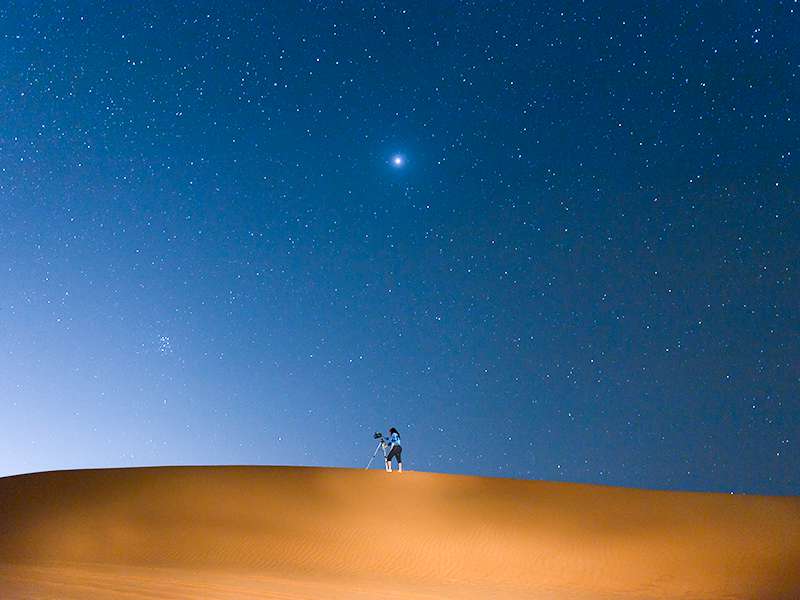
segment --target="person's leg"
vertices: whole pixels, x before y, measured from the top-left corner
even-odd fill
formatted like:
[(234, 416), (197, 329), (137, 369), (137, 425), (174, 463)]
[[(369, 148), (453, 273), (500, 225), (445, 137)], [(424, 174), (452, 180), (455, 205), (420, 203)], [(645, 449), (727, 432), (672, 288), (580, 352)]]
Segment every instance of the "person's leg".
[(399, 463), (399, 448), (394, 446), (389, 452), (386, 458), (387, 472), (392, 472), (392, 458), (397, 458)]
[(398, 465), (398, 472), (402, 472), (403, 471), (402, 464), (402, 449), (398, 447), (398, 451), (396, 457)]

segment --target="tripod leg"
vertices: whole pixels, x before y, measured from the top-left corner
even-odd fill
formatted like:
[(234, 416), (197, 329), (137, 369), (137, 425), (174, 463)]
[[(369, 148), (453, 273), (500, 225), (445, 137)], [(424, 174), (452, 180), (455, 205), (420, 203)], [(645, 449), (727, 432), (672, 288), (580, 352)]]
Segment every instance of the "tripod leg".
[[(365, 471), (369, 469), (376, 456), (379, 449), (381, 449), (382, 445), (383, 444), (379, 443), (374, 452), (365, 469)], [(385, 449), (384, 451), (384, 458), (385, 456)]]

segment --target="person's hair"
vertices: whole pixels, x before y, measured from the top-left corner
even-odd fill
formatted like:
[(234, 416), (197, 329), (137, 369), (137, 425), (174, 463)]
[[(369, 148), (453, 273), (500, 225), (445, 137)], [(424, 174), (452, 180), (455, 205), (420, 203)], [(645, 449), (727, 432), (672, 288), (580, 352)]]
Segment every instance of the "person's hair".
[(392, 433), (399, 435), (399, 433), (397, 429), (393, 427), (392, 426), (389, 430), (389, 434), (393, 434)]

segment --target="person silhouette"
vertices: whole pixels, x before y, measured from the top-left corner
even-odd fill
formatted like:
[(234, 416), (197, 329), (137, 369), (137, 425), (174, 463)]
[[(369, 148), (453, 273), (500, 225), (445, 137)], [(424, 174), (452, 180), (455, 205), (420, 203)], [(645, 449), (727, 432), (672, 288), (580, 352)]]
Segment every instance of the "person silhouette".
[(386, 457), (386, 472), (392, 472), (392, 459), (395, 458), (397, 462), (398, 472), (402, 472), (402, 448), (400, 436), (398, 430), (393, 427), (389, 429), (389, 439), (388, 441), (389, 451)]

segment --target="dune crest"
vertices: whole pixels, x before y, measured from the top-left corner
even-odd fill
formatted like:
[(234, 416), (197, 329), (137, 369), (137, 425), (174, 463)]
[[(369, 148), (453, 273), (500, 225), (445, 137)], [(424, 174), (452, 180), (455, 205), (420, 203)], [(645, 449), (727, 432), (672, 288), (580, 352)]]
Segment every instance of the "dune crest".
[(595, 486), (409, 472), (389, 475), (380, 471), (281, 467), (166, 467), (52, 472), (0, 478), (0, 598), (285, 598), (456, 598), (687, 598), (786, 600), (800, 598), (800, 498), (662, 492)]

